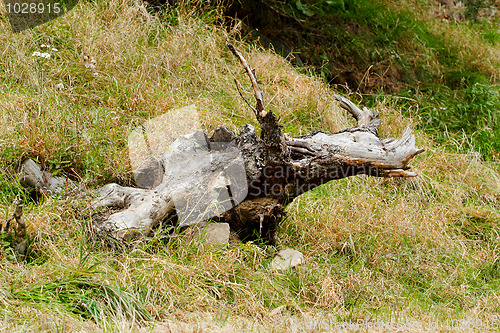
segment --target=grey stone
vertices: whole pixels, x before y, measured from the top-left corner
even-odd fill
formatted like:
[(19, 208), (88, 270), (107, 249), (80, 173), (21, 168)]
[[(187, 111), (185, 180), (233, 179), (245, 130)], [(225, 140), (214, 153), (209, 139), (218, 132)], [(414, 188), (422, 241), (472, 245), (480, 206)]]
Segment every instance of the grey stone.
[(284, 249), (279, 252), (273, 260), (270, 265), (270, 270), (279, 270), (284, 271), (297, 266), (301, 264), (303, 259), (303, 254), (297, 250), (289, 249)]
[(198, 226), (194, 227), (194, 237), (202, 239), (203, 243), (207, 245), (220, 245), (229, 243), (230, 232), (230, 228), (228, 223), (210, 223), (203, 227)]

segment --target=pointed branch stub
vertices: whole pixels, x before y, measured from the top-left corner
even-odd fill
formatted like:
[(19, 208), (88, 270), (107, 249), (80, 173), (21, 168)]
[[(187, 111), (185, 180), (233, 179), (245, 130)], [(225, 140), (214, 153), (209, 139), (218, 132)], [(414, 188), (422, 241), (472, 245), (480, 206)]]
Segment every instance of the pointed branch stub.
[(361, 110), (353, 103), (348, 99), (340, 95), (336, 94), (334, 96), (336, 100), (340, 103), (341, 107), (353, 115), (353, 116), (358, 122), (357, 128), (365, 128), (371, 131), (376, 135), (378, 135), (378, 128), (381, 123), (379, 116), (379, 114), (365, 107)]
[(227, 46), (235, 56), (239, 59), (246, 71), (251, 81), (256, 101), (256, 112), (257, 110), (256, 116), (260, 123), (262, 118), (266, 115), (266, 111), (264, 109), (264, 105), (263, 94), (259, 87), (255, 73), (255, 71), (249, 64), (243, 56), (232, 44), (228, 43)]

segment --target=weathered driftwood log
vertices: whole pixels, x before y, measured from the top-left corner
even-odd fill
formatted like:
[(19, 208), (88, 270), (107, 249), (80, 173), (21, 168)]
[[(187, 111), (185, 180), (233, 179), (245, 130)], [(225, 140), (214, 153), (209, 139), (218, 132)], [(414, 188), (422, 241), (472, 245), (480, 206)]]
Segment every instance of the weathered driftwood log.
[(344, 97), (336, 96), (341, 106), (353, 115), (358, 121), (358, 126), (336, 133), (326, 133), (316, 131), (308, 135), (294, 138), (282, 132), (277, 115), (264, 109), (263, 95), (259, 87), (255, 73), (246, 60), (232, 45), (227, 44), (231, 51), (241, 62), (247, 73), (252, 84), (256, 105), (253, 109), (261, 128), (261, 133), (258, 137), (253, 126), (245, 125), (238, 135), (223, 126), (217, 128), (210, 138), (202, 130), (179, 138), (158, 160), (163, 167), (159, 185), (151, 189), (141, 189), (109, 184), (98, 191), (99, 195), (92, 205), (94, 209), (103, 206), (123, 209), (106, 218), (98, 228), (118, 239), (147, 235), (160, 224), (180, 222), (181, 227), (209, 219), (228, 222), (233, 230), (243, 239), (253, 239), (260, 237), (271, 242), (274, 240), (276, 224), (283, 218), (285, 206), (301, 194), (329, 181), (362, 174), (384, 177), (411, 177), (417, 175), (409, 170), (408, 164), (413, 157), (424, 150), (415, 148), (415, 139), (409, 128), (400, 139), (379, 139), (377, 130), (381, 122), (377, 113), (365, 108), (361, 110)]
[(59, 176), (54, 176), (49, 172), (42, 169), (35, 161), (29, 159), (24, 161), (21, 167), (19, 178), (21, 185), (28, 188), (33, 188), (40, 194), (48, 196), (67, 194), (74, 194), (78, 192), (77, 185), (67, 178)]
[[(319, 131), (296, 138), (282, 132), (278, 117), (273, 112), (264, 110), (263, 95), (259, 87), (255, 72), (244, 58), (232, 45), (228, 44), (229, 49), (240, 60), (250, 79), (256, 102), (255, 108), (251, 106), (260, 125), (261, 132), (259, 137), (252, 125), (245, 125), (237, 135), (224, 126), (218, 127), (210, 138), (203, 130), (179, 137), (168, 149), (141, 169), (149, 173), (142, 179), (147, 179), (151, 174), (153, 178), (150, 189), (125, 187), (115, 184), (109, 184), (98, 190), (97, 197), (90, 206), (94, 210), (105, 206), (120, 210), (104, 218), (94, 226), (98, 231), (120, 240), (146, 236), (162, 224), (186, 226), (209, 220), (229, 223), (233, 231), (243, 239), (261, 238), (270, 242), (274, 242), (276, 225), (283, 218), (285, 206), (301, 194), (329, 181), (362, 174), (383, 177), (412, 177), (417, 175), (410, 171), (408, 165), (413, 157), (424, 150), (415, 148), (415, 137), (408, 128), (401, 139), (379, 139), (377, 130), (381, 122), (377, 113), (365, 108), (361, 110), (344, 97), (336, 96), (342, 107), (352, 114), (359, 124), (355, 127), (336, 133), (326, 133)], [(27, 171), (25, 176), (21, 176), (23, 181), (46, 192), (57, 192), (57, 188), (71, 185), (65, 179), (52, 177), (44, 172), (35, 164), (27, 162), (23, 167)]]

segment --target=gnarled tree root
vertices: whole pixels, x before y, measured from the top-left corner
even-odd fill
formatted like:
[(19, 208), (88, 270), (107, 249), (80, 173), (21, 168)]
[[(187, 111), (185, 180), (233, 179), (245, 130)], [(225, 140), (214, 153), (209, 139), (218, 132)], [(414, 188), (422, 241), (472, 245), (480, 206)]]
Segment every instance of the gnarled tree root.
[[(243, 239), (262, 238), (272, 243), (275, 238), (276, 225), (283, 218), (286, 205), (299, 195), (329, 181), (362, 174), (381, 177), (414, 177), (408, 166), (412, 158), (424, 150), (415, 148), (415, 138), (410, 129), (406, 130), (401, 139), (379, 139), (378, 128), (381, 122), (377, 113), (365, 108), (361, 110), (343, 96), (336, 96), (341, 106), (354, 116), (358, 122), (357, 126), (337, 133), (324, 133), (320, 131), (294, 138), (281, 130), (277, 117), (273, 112), (264, 110), (263, 94), (260, 90), (254, 71), (242, 56), (232, 45), (228, 45), (230, 49), (241, 62), (251, 80), (257, 105), (253, 109), (262, 130), (259, 138), (252, 125), (245, 125), (238, 135), (223, 126), (217, 128), (210, 138), (202, 130), (178, 138), (170, 148), (143, 170), (155, 169), (155, 187), (148, 189), (125, 187), (114, 184), (108, 184), (97, 191), (97, 196), (90, 208), (111, 207), (121, 209), (96, 225), (97, 230), (120, 240), (149, 235), (157, 226), (168, 223), (186, 226), (208, 220), (228, 222), (233, 230)], [(34, 185), (44, 189), (48, 185)], [(39, 184), (39, 180), (28, 183)]]

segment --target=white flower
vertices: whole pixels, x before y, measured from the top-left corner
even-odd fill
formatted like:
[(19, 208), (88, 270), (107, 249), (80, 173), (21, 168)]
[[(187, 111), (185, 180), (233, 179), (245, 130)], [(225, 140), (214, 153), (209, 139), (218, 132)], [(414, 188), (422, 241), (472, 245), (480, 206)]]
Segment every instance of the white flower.
[(49, 53), (41, 53), (37, 51), (33, 52), (32, 56), (35, 57), (35, 56), (44, 58), (48, 59), (52, 58), (51, 57)]
[(55, 48), (50, 49), (55, 52), (58, 52), (59, 50)]
[(88, 56), (86, 55), (82, 58), (84, 58), (85, 65), (84, 66), (89, 69), (91, 70), (93, 77), (98, 77), (99, 75), (96, 71), (96, 65), (97, 61), (96, 60), (93, 56)]

